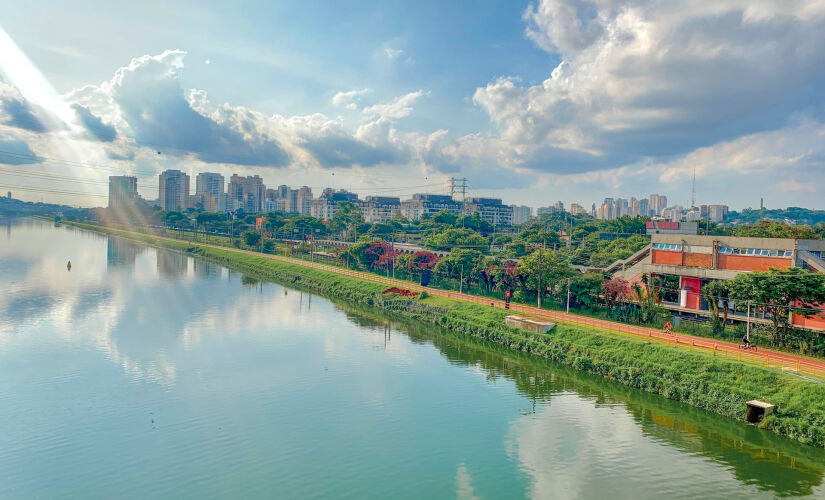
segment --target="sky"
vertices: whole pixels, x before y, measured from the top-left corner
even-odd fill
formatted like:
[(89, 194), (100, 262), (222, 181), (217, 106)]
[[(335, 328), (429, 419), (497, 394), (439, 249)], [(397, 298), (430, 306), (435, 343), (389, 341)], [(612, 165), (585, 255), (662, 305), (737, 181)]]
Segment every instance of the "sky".
[(54, 201), (83, 206), (105, 206), (108, 175), (136, 174), (143, 197), (157, 198), (157, 173), (170, 167), (188, 171), (262, 176), (266, 185), (310, 186), (317, 195), (325, 186), (407, 199), (415, 192), (448, 193), (450, 177), (467, 177), (468, 196), (494, 196), (509, 204), (601, 203), (603, 197), (643, 198), (652, 193), (666, 194), (670, 204), (689, 205), (694, 171), (697, 204), (725, 203), (736, 209), (759, 206), (825, 208), (825, 0), (629, 1), (593, 0), (360, 2), (292, 1), (198, 2), (197, 6), (168, 2), (41, 1), (0, 3), (0, 188), (20, 199)]

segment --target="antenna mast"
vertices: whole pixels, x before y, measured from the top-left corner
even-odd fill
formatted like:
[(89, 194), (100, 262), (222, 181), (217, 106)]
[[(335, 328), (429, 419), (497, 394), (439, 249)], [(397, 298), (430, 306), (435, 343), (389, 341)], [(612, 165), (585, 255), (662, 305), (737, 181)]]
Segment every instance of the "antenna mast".
[(696, 186), (696, 170), (694, 166), (693, 175), (692, 187), (691, 200), (691, 207), (689, 208), (695, 208), (696, 206), (695, 202)]

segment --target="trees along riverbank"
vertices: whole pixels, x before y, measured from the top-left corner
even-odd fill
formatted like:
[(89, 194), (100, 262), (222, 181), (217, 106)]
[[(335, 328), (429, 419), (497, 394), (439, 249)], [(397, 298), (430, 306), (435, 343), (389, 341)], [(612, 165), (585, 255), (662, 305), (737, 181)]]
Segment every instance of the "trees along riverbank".
[[(662, 305), (662, 301), (679, 302), (678, 276), (646, 277), (642, 287), (619, 280), (609, 280), (599, 271), (582, 274), (570, 268), (570, 264), (601, 267), (629, 256), (650, 242), (644, 234), (647, 218), (624, 216), (614, 220), (599, 220), (584, 214), (550, 213), (513, 228), (497, 228), (476, 214), (461, 216), (445, 211), (410, 222), (399, 215), (386, 222), (366, 223), (360, 208), (351, 202), (341, 202), (333, 217), (325, 222), (311, 216), (280, 212), (219, 214), (189, 208), (184, 211), (154, 211), (148, 205), (139, 211), (143, 225), (150, 223), (153, 231), (190, 231), (196, 240), (276, 254), (280, 246), (286, 253), (331, 261), (356, 269), (420, 282), (425, 275), (431, 287), (456, 290), (501, 299), (510, 290), (511, 301), (557, 309), (567, 309), (594, 317), (660, 329), (672, 316)], [(729, 313), (744, 315), (747, 302), (752, 301), (755, 310), (767, 310), (773, 320), (781, 316), (780, 308), (771, 307), (776, 297), (749, 297), (747, 288), (727, 289), (725, 284), (711, 283), (701, 291), (711, 313), (709, 319), (686, 320), (674, 328), (674, 332), (732, 341), (740, 339), (746, 331), (744, 324), (728, 325)], [(751, 327), (751, 336), (758, 344), (805, 355), (825, 356), (825, 336), (775, 320), (771, 326), (760, 325)], [(704, 229), (710, 233), (770, 237), (821, 237), (824, 226), (788, 226), (775, 222), (765, 222), (736, 228), (711, 225)], [(108, 209), (69, 211), (66, 218), (92, 218), (106, 223), (115, 215)], [(321, 248), (323, 256), (314, 255), (316, 239), (335, 238), (354, 243), (349, 248)], [(429, 249), (412, 256), (398, 252), (394, 243), (411, 240)], [(786, 294), (791, 302), (807, 303), (804, 293)], [(807, 306), (794, 308), (797, 314), (814, 310)], [(441, 258), (434, 251), (450, 252)]]
[(198, 256), (258, 279), (283, 283), (327, 296), (378, 309), (392, 315), (398, 315), (446, 327), (454, 333), (480, 339), (557, 362), (574, 368), (741, 421), (744, 416), (746, 400), (759, 399), (776, 405), (776, 411), (758, 424), (763, 428), (817, 447), (825, 447), (825, 385), (783, 373), (723, 359), (703, 353), (571, 325), (559, 325), (548, 334), (533, 333), (505, 326), (504, 321), (508, 311), (431, 295), (415, 299), (383, 294), (384, 284), (260, 256), (215, 248), (184, 241), (172, 241), (148, 235), (78, 223), (79, 227), (127, 237), (155, 245), (174, 249)]

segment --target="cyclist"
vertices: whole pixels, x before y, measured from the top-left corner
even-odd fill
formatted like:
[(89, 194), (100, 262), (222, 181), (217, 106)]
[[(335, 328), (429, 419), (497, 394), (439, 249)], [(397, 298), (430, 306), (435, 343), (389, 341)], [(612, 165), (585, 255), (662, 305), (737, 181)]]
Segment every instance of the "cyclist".
[(665, 333), (670, 334), (672, 333), (671, 330), (672, 325), (670, 324), (672, 323), (668, 322), (664, 325)]

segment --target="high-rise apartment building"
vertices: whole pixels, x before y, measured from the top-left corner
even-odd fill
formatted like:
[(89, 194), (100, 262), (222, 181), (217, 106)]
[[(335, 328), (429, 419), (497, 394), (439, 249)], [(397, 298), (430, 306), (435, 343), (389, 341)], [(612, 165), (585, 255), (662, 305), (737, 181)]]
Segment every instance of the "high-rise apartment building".
[(201, 206), (204, 210), (212, 212), (218, 211), (220, 204), (219, 197), (224, 194), (225, 184), (223, 175), (216, 173), (204, 172), (206, 173), (199, 173), (196, 177), (196, 192), (191, 198), (190, 206), (195, 207)]
[(729, 210), (728, 205), (707, 205), (707, 217), (710, 221), (717, 222), (722, 222), (727, 215)]
[(513, 211), (512, 220), (512, 225), (519, 225), (527, 222), (532, 219), (532, 207), (526, 206), (512, 205), (511, 207)]
[(212, 197), (216, 197), (224, 193), (225, 185), (224, 186), (225, 181), (224, 176), (218, 173), (203, 172), (205, 173), (199, 173), (196, 177), (196, 195), (203, 195)]
[(658, 216), (662, 215), (662, 211), (667, 207), (667, 197), (663, 195), (651, 194), (649, 197), (649, 208), (651, 215)]
[(159, 175), (159, 197), (160, 205), (163, 210), (181, 210), (187, 208), (189, 200), (190, 184), (190, 176), (182, 171), (170, 169), (163, 172)]
[(581, 205), (577, 203), (572, 203), (570, 206), (570, 213), (573, 215), (577, 215), (586, 213), (586, 209)]
[(263, 211), (266, 188), (261, 177), (257, 175), (244, 177), (234, 173), (230, 179), (229, 189), (229, 193), (232, 198), (240, 202), (244, 211), (250, 213)]
[(640, 215), (640, 210), (639, 201), (635, 197), (631, 197), (628, 203), (628, 215), (629, 215), (634, 217)]
[(307, 186), (303, 186), (295, 191), (295, 201), (294, 212), (301, 214), (309, 214), (311, 209), (311, 204), (313, 197), (312, 190)]
[(649, 199), (644, 198), (638, 201), (638, 215), (643, 216), (650, 216), (649, 201)]
[(121, 208), (132, 205), (137, 200), (137, 178), (132, 176), (109, 176), (109, 187), (108, 208)]

